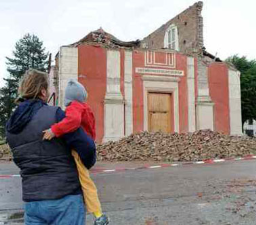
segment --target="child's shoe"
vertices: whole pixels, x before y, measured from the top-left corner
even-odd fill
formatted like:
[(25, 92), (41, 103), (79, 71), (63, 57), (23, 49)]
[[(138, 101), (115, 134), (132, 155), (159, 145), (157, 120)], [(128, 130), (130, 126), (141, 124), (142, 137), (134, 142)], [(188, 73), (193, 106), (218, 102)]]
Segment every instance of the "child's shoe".
[(109, 218), (105, 215), (103, 213), (103, 215), (95, 220), (94, 225), (105, 225), (109, 224)]

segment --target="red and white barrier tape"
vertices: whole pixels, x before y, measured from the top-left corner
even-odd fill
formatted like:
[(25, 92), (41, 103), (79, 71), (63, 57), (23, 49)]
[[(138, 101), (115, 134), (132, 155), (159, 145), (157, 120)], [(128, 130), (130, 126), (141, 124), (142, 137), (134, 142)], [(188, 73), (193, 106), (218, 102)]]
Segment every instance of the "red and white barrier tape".
[[(256, 159), (256, 156), (254, 155), (248, 155), (248, 156), (237, 158), (216, 159), (205, 160), (201, 161), (192, 162), (176, 163), (164, 164), (149, 166), (151, 165), (145, 165), (140, 167), (132, 168), (125, 168), (107, 169), (97, 169), (97, 166), (96, 168), (91, 170), (91, 173), (95, 174), (98, 173), (110, 173), (126, 171), (132, 170), (149, 169), (165, 168), (169, 167), (173, 167), (191, 165), (195, 165), (210, 164), (219, 163), (227, 161), (234, 161), (247, 160), (251, 160)], [(20, 177), (20, 175), (15, 174), (13, 175), (0, 175), (0, 178), (11, 178)]]

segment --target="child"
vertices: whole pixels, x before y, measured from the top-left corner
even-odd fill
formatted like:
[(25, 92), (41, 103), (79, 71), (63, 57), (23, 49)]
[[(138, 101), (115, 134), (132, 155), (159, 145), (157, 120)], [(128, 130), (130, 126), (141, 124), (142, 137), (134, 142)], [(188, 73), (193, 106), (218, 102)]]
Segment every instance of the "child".
[[(50, 140), (54, 137), (59, 137), (67, 133), (72, 132), (79, 128), (81, 126), (88, 135), (94, 140), (96, 135), (95, 132), (95, 119), (92, 111), (88, 104), (84, 102), (87, 100), (87, 93), (84, 87), (78, 82), (72, 79), (68, 83), (67, 87), (65, 91), (65, 102), (66, 110), (66, 117), (60, 122), (51, 126), (51, 129), (44, 131), (44, 135), (43, 139)], [(73, 149), (72, 154), (74, 157), (78, 169), (80, 182), (82, 187), (85, 203), (86, 203), (88, 212), (93, 213), (96, 219), (94, 225), (102, 225), (109, 224), (109, 220), (107, 216), (102, 213), (101, 205), (98, 196), (96, 187), (94, 183), (90, 177), (88, 169), (84, 165), (76, 152)]]

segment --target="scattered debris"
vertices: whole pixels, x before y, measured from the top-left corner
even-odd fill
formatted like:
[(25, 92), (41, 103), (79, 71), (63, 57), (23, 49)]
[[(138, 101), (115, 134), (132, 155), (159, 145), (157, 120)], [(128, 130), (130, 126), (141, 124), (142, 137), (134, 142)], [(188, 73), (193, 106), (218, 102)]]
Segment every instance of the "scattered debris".
[(203, 196), (203, 193), (199, 192), (198, 194), (197, 192), (197, 196), (200, 198), (204, 197)]
[(256, 138), (232, 136), (222, 134), (208, 130), (203, 130), (192, 133), (184, 134), (169, 134), (158, 132), (154, 133), (146, 132), (131, 135), (115, 142), (111, 141), (97, 146), (98, 160), (103, 161), (197, 161), (215, 158), (242, 157), (256, 151)]
[(101, 28), (97, 30), (92, 32), (91, 32), (83, 38), (77, 42), (70, 45), (73, 46), (77, 46), (81, 44), (90, 43), (96, 43), (106, 47), (115, 48), (136, 48), (140, 46), (140, 40), (125, 42), (118, 39), (112, 35), (106, 32)]
[(2, 144), (4, 145), (0, 145), (0, 160), (8, 160), (8, 161), (12, 160), (12, 156), (9, 146), (6, 144)]
[[(192, 133), (184, 134), (170, 134), (158, 132), (154, 133), (146, 132), (142, 132), (137, 134), (133, 134), (120, 140), (115, 142), (111, 141), (97, 146), (98, 160), (101, 161), (174, 161), (198, 161), (216, 158), (242, 157), (256, 152), (256, 138), (242, 137), (225, 135), (207, 130), (203, 130)], [(0, 160), (12, 160), (12, 155), (8, 145), (0, 145)]]

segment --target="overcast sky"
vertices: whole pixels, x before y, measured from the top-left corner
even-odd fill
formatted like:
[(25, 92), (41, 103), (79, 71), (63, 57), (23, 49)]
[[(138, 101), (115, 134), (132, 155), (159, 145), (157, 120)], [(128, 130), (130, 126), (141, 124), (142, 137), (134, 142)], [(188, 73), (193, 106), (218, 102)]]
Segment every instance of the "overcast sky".
[[(14, 49), (15, 43), (27, 33), (35, 34), (42, 40), (47, 50), (55, 55), (60, 46), (72, 43), (82, 38), (88, 33), (101, 27), (106, 31), (124, 41), (134, 40), (143, 38), (169, 20), (188, 7), (197, 1), (191, 0), (128, 0), (124, 1), (120, 0), (14, 0), (0, 0), (0, 86), (3, 85), (3, 77), (9, 75), (6, 71), (6, 56), (11, 57)], [(203, 16), (204, 20), (204, 43), (207, 50), (213, 54), (217, 54), (222, 59), (234, 54), (244, 55), (251, 59), (256, 59), (256, 46), (255, 42), (256, 38), (256, 0), (204, 0)]]

